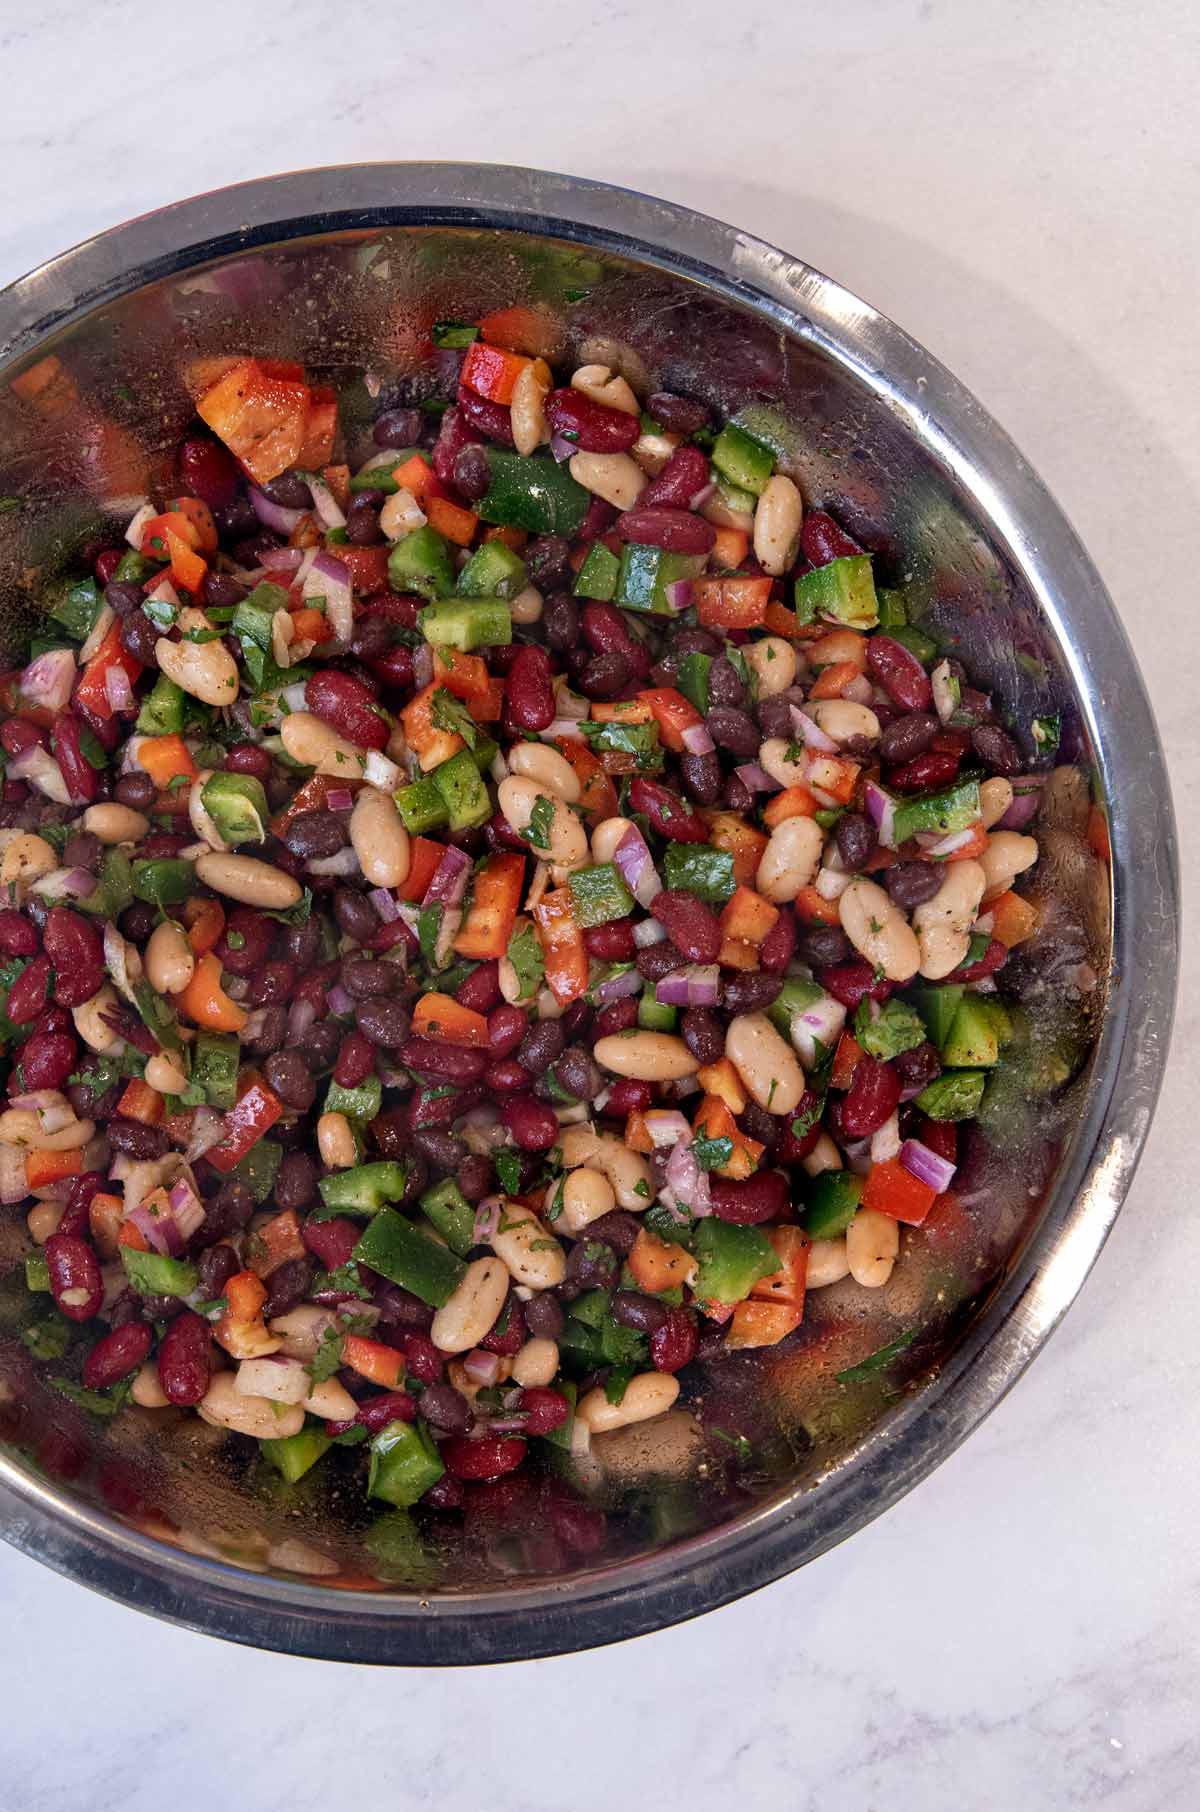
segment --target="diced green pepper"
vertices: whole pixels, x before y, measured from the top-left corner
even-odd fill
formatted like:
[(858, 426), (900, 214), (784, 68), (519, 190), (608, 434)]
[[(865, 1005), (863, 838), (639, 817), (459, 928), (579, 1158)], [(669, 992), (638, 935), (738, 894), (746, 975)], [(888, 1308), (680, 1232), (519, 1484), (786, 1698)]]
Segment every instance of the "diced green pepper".
[(570, 538), (576, 534), (590, 506), (591, 496), (571, 475), (566, 461), (561, 466), (547, 453), (525, 456), (492, 446), (486, 451), (492, 476), (489, 489), (477, 507), (480, 518), (487, 523), (520, 528), (536, 535), (557, 534)]
[(82, 643), (94, 627), (105, 604), (94, 578), (88, 578), (64, 585), (46, 614), (54, 621), (61, 624), (70, 638)]
[(705, 569), (705, 557), (671, 552), (656, 547), (635, 543), (624, 543), (622, 550), (615, 602), (624, 608), (674, 617), (679, 614), (667, 599), (667, 588), (674, 583), (694, 579)]
[(48, 1261), (42, 1251), (25, 1256), (25, 1278), (27, 1290), (34, 1293), (49, 1292), (51, 1288), (49, 1274)]
[(672, 843), (668, 843), (663, 859), (663, 878), (666, 888), (692, 892), (707, 903), (725, 904), (735, 891), (733, 857), (731, 853), (699, 844)]
[(692, 650), (684, 656), (677, 669), (677, 687), (702, 715), (707, 715), (709, 708), (709, 674), (714, 657)]
[(199, 1031), (193, 1047), (191, 1079), (193, 1086), (202, 1090), (207, 1104), (224, 1111), (233, 1107), (237, 1097), (237, 1083), (240, 1060), (240, 1042), (236, 1035)]
[(113, 848), (106, 851), (102, 861), (98, 886), (90, 896), (75, 902), (75, 909), (91, 916), (115, 920), (133, 901), (132, 872), (128, 856), (121, 850)]
[(122, 1263), (131, 1285), (136, 1292), (143, 1295), (187, 1296), (196, 1288), (198, 1275), (195, 1264), (154, 1252), (140, 1250), (124, 1245), (119, 1248)]
[(938, 645), (927, 635), (910, 624), (890, 629), (893, 639), (910, 651), (923, 665), (928, 666), (938, 657)]
[(353, 1088), (346, 1088), (331, 1080), (322, 1110), (327, 1113), (340, 1113), (352, 1119), (364, 1123), (374, 1119), (381, 1110), (382, 1084), (378, 1075), (372, 1075), (363, 1083)]
[(403, 536), (392, 548), (388, 560), (388, 574), (390, 587), (396, 592), (417, 594), (431, 600), (450, 597), (454, 589), (454, 573), (450, 545), (446, 538), (425, 524)]
[(249, 1190), (257, 1204), (261, 1204), (272, 1192), (284, 1151), (278, 1142), (261, 1137), (243, 1156), (228, 1174), (229, 1178), (242, 1182)]
[(202, 789), (201, 800), (203, 807), (212, 817), (223, 840), (234, 847), (247, 842), (265, 842), (269, 808), (262, 782), (251, 775), (221, 771), (212, 774)]
[(854, 1024), (854, 1035), (857, 1041), (870, 1056), (886, 1061), (926, 1041), (926, 1026), (914, 1009), (897, 1000), (890, 1000), (881, 1005), (864, 998), (857, 1009)]
[(877, 604), (880, 629), (892, 634), (897, 629), (907, 626), (907, 609), (903, 593), (896, 589), (877, 589)]
[(475, 1213), (454, 1178), (446, 1178), (426, 1191), (420, 1198), (420, 1208), (457, 1257), (464, 1257), (475, 1243), (474, 1231)]
[(626, 917), (634, 910), (634, 899), (615, 865), (606, 863), (577, 870), (570, 875), (568, 884), (571, 895), (574, 917), (580, 926), (586, 929)]
[(620, 569), (620, 559), (602, 542), (598, 540), (593, 542), (577, 574), (573, 590), (575, 596), (600, 601), (612, 601), (616, 593)]
[(447, 1301), (461, 1281), (466, 1269), (463, 1261), (416, 1229), (392, 1208), (383, 1208), (373, 1217), (351, 1256), (415, 1294), (432, 1307), (439, 1308)]
[(634, 756), (635, 771), (641, 773), (659, 772), (665, 763), (657, 726), (654, 722), (632, 723), (613, 720), (595, 724), (586, 721), (580, 725), (590, 748), (595, 754), (616, 753)]
[(136, 722), (136, 733), (154, 736), (181, 733), (184, 727), (186, 696), (181, 688), (164, 673), (159, 673), (152, 689), (142, 702)]
[(390, 456), (388, 463), (374, 466), (353, 475), (349, 481), (349, 493), (353, 496), (364, 492), (377, 491), (386, 496), (397, 494), (400, 487), (393, 475), (394, 470), (411, 456), (411, 451), (398, 450)]
[(292, 1436), (260, 1441), (262, 1455), (278, 1470), (285, 1482), (293, 1485), (322, 1458), (332, 1443), (331, 1437), (315, 1426), (305, 1426)]
[(765, 1235), (757, 1228), (708, 1217), (699, 1222), (692, 1247), (700, 1266), (693, 1292), (700, 1301), (735, 1303), (744, 1299), (759, 1279), (779, 1270), (779, 1258)]
[(444, 599), (421, 610), (418, 621), (420, 630), (426, 641), (433, 646), (449, 646), (466, 653), (479, 646), (506, 645), (512, 642), (512, 623), (510, 606), (504, 599), (479, 597), (467, 599)]
[(678, 1008), (657, 1000), (653, 984), (646, 984), (638, 1004), (637, 1024), (640, 1029), (657, 1031), (672, 1032), (676, 1029), (678, 1018)]
[(865, 554), (836, 558), (799, 576), (795, 582), (795, 609), (801, 623), (810, 623), (820, 616), (859, 630), (873, 629), (878, 621), (878, 610), (870, 557)]
[(478, 326), (450, 320), (444, 320), (433, 323), (431, 334), (433, 345), (439, 348), (460, 349), (468, 347), (480, 337), (480, 330)]
[(990, 1010), (990, 1002), (981, 995), (968, 994), (963, 999), (956, 1013), (949, 1033), (942, 1047), (943, 1062), (950, 1068), (976, 1069), (995, 1065), (999, 1058), (1000, 1024)]
[(809, 1184), (801, 1224), (812, 1239), (833, 1239), (843, 1234), (859, 1206), (866, 1180), (848, 1170), (822, 1172)]
[(154, 574), (163, 570), (160, 563), (150, 559), (132, 548), (123, 554), (116, 568), (113, 577), (115, 581), (137, 583), (144, 583)]
[(935, 832), (945, 835), (967, 829), (979, 819), (981, 807), (978, 781), (972, 780), (959, 783), (945, 791), (908, 797), (897, 804), (893, 821), (894, 845), (899, 846), (921, 832)]
[(133, 861), (131, 871), (131, 882), (134, 895), (140, 900), (161, 908), (180, 904), (188, 898), (194, 890), (194, 863), (181, 858), (157, 857)]
[(416, 1503), (442, 1476), (445, 1469), (431, 1435), (423, 1424), (396, 1421), (389, 1424), (371, 1440), (367, 1496), (384, 1500), (400, 1508), (406, 1508)]
[(471, 556), (457, 576), (457, 594), (462, 597), (510, 600), (526, 586), (528, 579), (526, 564), (520, 555), (500, 541), (483, 542)]
[(949, 1035), (954, 1018), (965, 992), (963, 985), (946, 983), (941, 985), (921, 985), (912, 990), (913, 1003), (923, 1019), (929, 1040), (940, 1050)]
[(321, 1179), (319, 1187), (324, 1205), (341, 1213), (374, 1215), (388, 1203), (399, 1202), (403, 1196), (407, 1178), (407, 1164), (401, 1161), (389, 1160), (369, 1163), (334, 1173)]
[(492, 816), (492, 803), (472, 751), (463, 749), (433, 770), (431, 778), (446, 807), (449, 827), (453, 831), (474, 828), (486, 822)]
[(270, 691), (294, 678), (290, 671), (286, 678), (273, 657), (273, 621), (277, 612), (288, 609), (288, 594), (285, 588), (270, 581), (262, 581), (236, 607), (230, 629), (239, 640), (246, 670), (258, 691)]
[(916, 1097), (915, 1106), (932, 1120), (955, 1121), (970, 1119), (975, 1116), (982, 1101), (987, 1078), (983, 1071), (962, 1070), (943, 1074), (930, 1084)]
[(784, 981), (780, 992), (767, 1011), (768, 1016), (781, 1032), (790, 1037), (793, 1022), (797, 1016), (823, 998), (825, 992), (818, 983), (799, 977), (788, 977)]
[(757, 496), (765, 489), (774, 468), (774, 456), (770, 450), (733, 423), (727, 423), (718, 435), (712, 450), (712, 463), (723, 476), (736, 486)]
[(402, 788), (395, 796), (396, 804), (406, 828), (411, 834), (418, 835), (443, 826), (448, 822), (449, 814), (446, 803), (432, 776), (427, 776)]

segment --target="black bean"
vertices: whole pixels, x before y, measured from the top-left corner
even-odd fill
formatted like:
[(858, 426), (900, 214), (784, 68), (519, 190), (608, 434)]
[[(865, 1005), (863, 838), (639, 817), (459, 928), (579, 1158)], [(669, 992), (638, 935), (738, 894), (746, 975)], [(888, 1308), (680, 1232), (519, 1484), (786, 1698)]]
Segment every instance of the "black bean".
[(141, 1307), (145, 1319), (155, 1321), (173, 1320), (187, 1306), (180, 1297), (164, 1294), (149, 1294), (141, 1297)]
[(254, 1197), (246, 1185), (238, 1179), (221, 1181), (215, 1193), (205, 1204), (205, 1219), (194, 1237), (196, 1244), (208, 1247), (239, 1232), (249, 1222), (255, 1211)]
[(282, 957), (296, 965), (298, 969), (303, 970), (315, 964), (319, 953), (321, 938), (320, 925), (317, 919), (311, 917), (302, 924), (285, 927), (281, 934), (280, 945)]
[(713, 1323), (702, 1317), (699, 1328), (695, 1358), (702, 1361), (711, 1361), (721, 1356), (725, 1348), (727, 1329), (725, 1325)]
[(327, 1020), (315, 1022), (295, 1041), (292, 1047), (310, 1070), (316, 1073), (329, 1069), (335, 1061), (340, 1043), (341, 1033), (337, 1025)]
[(302, 1056), (295, 1050), (282, 1050), (274, 1053), (265, 1060), (264, 1073), (271, 1088), (285, 1106), (299, 1112), (306, 1112), (313, 1104), (316, 1094), (315, 1081)]
[(119, 1117), (109, 1121), (106, 1130), (110, 1144), (114, 1150), (136, 1160), (156, 1159), (164, 1155), (169, 1147), (168, 1135), (161, 1127), (148, 1125), (140, 1121)]
[(883, 760), (892, 764), (904, 763), (929, 749), (938, 730), (938, 719), (929, 713), (913, 712), (897, 718), (885, 726), (881, 735), (879, 747)]
[(114, 796), (119, 803), (143, 812), (154, 805), (157, 797), (157, 790), (149, 774), (138, 772), (130, 772), (119, 779), (116, 785)]
[(708, 674), (708, 695), (710, 708), (724, 706), (737, 709), (743, 707), (747, 697), (746, 688), (733, 665), (726, 656), (722, 655), (714, 659)]
[(849, 959), (852, 953), (852, 947), (844, 932), (837, 926), (812, 925), (801, 932), (798, 942), (797, 952), (801, 959), (813, 967), (826, 967)]
[(93, 873), (98, 869), (103, 848), (99, 838), (90, 832), (78, 832), (67, 841), (63, 848), (62, 857), (62, 865), (67, 868), (81, 868)]
[(578, 648), (580, 635), (580, 612), (576, 601), (565, 591), (553, 592), (545, 598), (542, 620), (542, 630), (547, 646), (554, 651), (561, 653)]
[(893, 1060), (893, 1067), (900, 1081), (902, 1091), (911, 1096), (926, 1087), (941, 1074), (941, 1063), (939, 1055), (932, 1043), (925, 1042), (897, 1055)]
[(457, 1175), (458, 1185), (465, 1199), (473, 1205), (483, 1200), (495, 1187), (495, 1174), (492, 1158), (480, 1153), (469, 1153), (459, 1164)]
[(567, 1048), (552, 1066), (552, 1074), (555, 1085), (574, 1100), (591, 1102), (606, 1086), (602, 1073), (588, 1051), (578, 1044)]
[(377, 911), (365, 895), (347, 887), (337, 887), (334, 896), (334, 914), (339, 928), (345, 936), (360, 944), (366, 944), (379, 928), (380, 920)]
[(611, 651), (593, 655), (588, 659), (578, 678), (578, 689), (586, 697), (596, 700), (607, 700), (616, 696), (628, 682), (632, 673), (631, 665), (624, 655), (618, 652)]
[(670, 635), (669, 652), (672, 657), (681, 657), (692, 652), (705, 654), (711, 657), (721, 656), (724, 645), (722, 639), (711, 631), (698, 625), (686, 625), (676, 628)]
[(861, 872), (878, 848), (877, 834), (871, 819), (862, 813), (846, 811), (838, 818), (834, 833), (837, 850), (844, 869), (852, 874)]
[(795, 734), (791, 717), (791, 703), (785, 695), (779, 694), (760, 700), (756, 707), (756, 715), (763, 738), (778, 738), (791, 739)]
[(376, 1046), (395, 1047), (402, 1043), (408, 1035), (411, 1023), (410, 1013), (397, 1000), (381, 998), (358, 1001), (355, 1007), (355, 1020), (357, 1027)]
[(350, 644), (351, 652), (361, 661), (377, 660), (391, 649), (393, 641), (392, 630), (386, 618), (380, 615), (371, 615), (360, 619), (356, 625), (354, 634)]
[(719, 759), (715, 752), (711, 751), (702, 754), (683, 753), (680, 758), (680, 774), (685, 792), (702, 805), (715, 805), (721, 796), (722, 786), (722, 775)]
[(291, 852), (305, 861), (332, 856), (345, 847), (348, 841), (346, 821), (342, 815), (328, 810), (313, 810), (300, 813), (290, 820), (284, 832), (284, 842)]
[(715, 1064), (724, 1053), (725, 1033), (724, 1027), (716, 1013), (709, 1009), (692, 1007), (684, 1011), (680, 1026), (680, 1032), (689, 1052), (703, 1065)]
[(313, 1281), (313, 1263), (308, 1257), (295, 1257), (284, 1260), (270, 1275), (268, 1281), (268, 1295), (262, 1312), (266, 1318), (282, 1315), (299, 1305), (308, 1293)]
[(286, 1153), (280, 1164), (274, 1187), (275, 1200), (281, 1210), (302, 1211), (316, 1199), (318, 1178), (317, 1167), (312, 1157), (305, 1151), (299, 1150)]
[(687, 965), (687, 958), (668, 938), (638, 951), (635, 961), (638, 972), (647, 980), (655, 982)]
[(588, 1290), (611, 1288), (618, 1275), (619, 1263), (617, 1255), (609, 1244), (593, 1237), (590, 1225), (582, 1237), (574, 1244), (567, 1258), (563, 1283), (559, 1286), (560, 1296), (568, 1301)]
[(764, 971), (737, 971), (727, 976), (722, 985), (722, 1006), (732, 1014), (744, 1014), (764, 1011), (779, 996), (783, 980), (782, 976)]
[(524, 1305), (527, 1329), (532, 1337), (556, 1340), (565, 1327), (565, 1316), (557, 1299), (549, 1291), (533, 1295)]
[(585, 999), (580, 999), (570, 1003), (561, 1015), (559, 1020), (568, 1043), (578, 1042), (585, 1039), (590, 1030), (595, 1014)]
[(147, 940), (155, 928), (158, 917), (157, 909), (144, 902), (135, 902), (123, 911), (118, 922), (124, 936), (134, 942), (141, 943)]
[(485, 496), (491, 484), (491, 470), (486, 450), (483, 446), (473, 444), (461, 448), (453, 462), (453, 485), (468, 502), (477, 502)]
[(401, 1206), (409, 1207), (415, 1204), (428, 1186), (431, 1176), (431, 1167), (422, 1153), (414, 1148), (409, 1148), (407, 1155), (407, 1167), (404, 1187), (401, 1199)]
[(774, 1151), (781, 1131), (782, 1117), (771, 1114), (752, 1100), (748, 1100), (738, 1119), (739, 1126), (746, 1136), (765, 1146), (765, 1155), (769, 1158)]
[(264, 555), (283, 545), (283, 537), (269, 530), (261, 528), (245, 539), (237, 541), (232, 549), (233, 557), (239, 565), (251, 569), (262, 564)]
[(559, 1058), (565, 1047), (565, 1035), (559, 1021), (552, 1019), (544, 1019), (536, 1022), (525, 1035), (516, 1052), (517, 1061), (532, 1074), (540, 1075)]
[(354, 999), (375, 998), (392, 992), (394, 984), (403, 979), (402, 973), (396, 964), (363, 957), (351, 957), (343, 960), (340, 978), (341, 984)]
[(130, 1289), (124, 1289), (106, 1312), (108, 1321), (111, 1329), (116, 1329), (142, 1319), (142, 1307), (143, 1299)]
[(570, 557), (570, 542), (561, 535), (550, 534), (537, 537), (528, 545), (524, 557), (530, 582), (544, 592), (569, 585), (571, 580)]
[(105, 601), (118, 617), (125, 617), (135, 610), (141, 609), (145, 594), (141, 584), (133, 581), (115, 581), (105, 588)]
[(729, 776), (726, 781), (722, 797), (722, 803), (725, 809), (741, 813), (752, 811), (754, 804), (754, 795), (736, 773)]
[(382, 538), (379, 510), (368, 495), (360, 494), (354, 498), (347, 513), (345, 532), (348, 543), (358, 546), (369, 546), (378, 543)]
[(1018, 772), (1022, 761), (1013, 739), (996, 725), (982, 724), (972, 731), (971, 740), (974, 750), (994, 773), (1004, 776), (1010, 776)]
[(408, 449), (417, 446), (424, 420), (420, 411), (414, 408), (395, 408), (387, 411), (380, 415), (373, 426), (372, 437), (377, 447), (391, 449)]
[(124, 1083), (116, 1083), (98, 1094), (90, 1087), (84, 1084), (68, 1084), (65, 1090), (66, 1096), (78, 1117), (105, 1120), (110, 1117), (124, 1088)]
[(264, 1057), (277, 1050), (283, 1045), (287, 1037), (287, 1013), (283, 1005), (264, 1006), (252, 1032), (248, 1028), (243, 1035), (247, 1047), (257, 1055)]
[(236, 607), (248, 594), (248, 588), (230, 574), (215, 573), (210, 571), (205, 577), (202, 590), (203, 601), (206, 607), (223, 608)]
[(600, 1241), (609, 1246), (621, 1258), (628, 1257), (638, 1237), (640, 1226), (634, 1215), (624, 1210), (615, 1209), (587, 1224), (586, 1237), (589, 1241)]
[(647, 1335), (652, 1334), (665, 1325), (668, 1318), (668, 1309), (652, 1296), (633, 1290), (618, 1290), (612, 1298), (611, 1309), (613, 1319), (620, 1325)]
[(709, 411), (706, 405), (696, 399), (685, 397), (666, 391), (659, 391), (651, 394), (646, 401), (646, 412), (668, 432), (689, 435), (696, 433), (709, 422)]
[(905, 911), (909, 911), (933, 898), (940, 888), (946, 872), (939, 865), (918, 861), (911, 861), (898, 864), (884, 871), (883, 880), (890, 897)]
[(451, 1434), (465, 1434), (474, 1424), (474, 1414), (466, 1397), (451, 1385), (444, 1383), (427, 1384), (421, 1394), (420, 1405), (422, 1418), (440, 1432)]
[(751, 718), (743, 711), (731, 706), (721, 706), (710, 709), (705, 720), (707, 729), (718, 747), (749, 761), (757, 756), (761, 740), (760, 731)]
[(153, 669), (157, 668), (156, 644), (163, 632), (145, 613), (141, 608), (125, 617), (121, 624), (120, 639), (122, 646), (144, 666)]
[(258, 487), (272, 503), (287, 509), (310, 510), (313, 503), (309, 485), (293, 470), (288, 470)]
[(380, 1312), (380, 1323), (396, 1329), (424, 1332), (430, 1327), (435, 1311), (413, 1293), (401, 1287), (381, 1280), (372, 1287), (372, 1300)]
[(439, 1170), (452, 1173), (456, 1172), (465, 1159), (466, 1147), (461, 1139), (443, 1127), (416, 1127), (411, 1134), (411, 1147)]

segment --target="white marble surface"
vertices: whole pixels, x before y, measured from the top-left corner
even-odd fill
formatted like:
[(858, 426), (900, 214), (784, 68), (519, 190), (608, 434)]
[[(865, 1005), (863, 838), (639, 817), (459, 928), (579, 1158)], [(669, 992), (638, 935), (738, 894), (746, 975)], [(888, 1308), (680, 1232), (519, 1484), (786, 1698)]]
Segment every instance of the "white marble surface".
[[(0, 0), (1, 280), (120, 218), (231, 180), (313, 163), (434, 155), (530, 163), (614, 180), (694, 204), (801, 253), (880, 305), (949, 362), (1010, 429), (1072, 515), (1114, 592), (1155, 698), (1184, 815), (1199, 771), (1193, 538), (1199, 473), (1195, 91), (1200, 43), (1188, 0), (843, 1), (840, 6), (559, 4), (356, 8), (353, 25), (316, 0), (187, 9)], [(256, 1654), (168, 1628), (98, 1600), (2, 1548), (3, 1804), (17, 1812), (144, 1812), (222, 1804), (259, 1812), (354, 1803), (528, 1812), (568, 1802), (587, 1812), (637, 1799), (854, 1812), (1054, 1812), (1074, 1805), (1165, 1812), (1200, 1802), (1196, 1624), (1200, 1601), (1195, 1373), (1200, 1226), (1191, 1193), (1198, 999), (1194, 961), (1183, 980), (1174, 1072), (1127, 1209), (1079, 1303), (1041, 1361), (969, 1445), (880, 1523), (798, 1576), (693, 1625), (611, 1651), (483, 1673), (391, 1675)], [(1185, 866), (1194, 877), (1198, 850), (1187, 826)]]

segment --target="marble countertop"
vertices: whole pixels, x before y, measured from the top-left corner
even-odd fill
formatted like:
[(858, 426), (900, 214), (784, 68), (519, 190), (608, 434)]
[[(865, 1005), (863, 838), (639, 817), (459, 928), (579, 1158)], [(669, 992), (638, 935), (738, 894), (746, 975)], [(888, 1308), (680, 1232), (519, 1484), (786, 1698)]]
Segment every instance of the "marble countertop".
[[(411, 156), (523, 162), (611, 180), (687, 202), (796, 251), (876, 303), (947, 361), (1005, 424), (1064, 504), (1109, 582), (1155, 700), (1181, 807), (1200, 773), (1194, 583), (1181, 557), (1200, 481), (1195, 290), (1200, 271), (1194, 102), (1200, 39), (1187, 1), (1012, 0), (1002, 13), (975, 0), (849, 0), (827, 11), (703, 0), (661, 15), (614, 0), (586, 8), (528, 0), (486, 11), (450, 1), (427, 18), (376, 7), (341, 16), (315, 0), (280, 0), (267, 10), (213, 0), (198, 14), (54, 0), (42, 9), (2, 9), (0, 282), (116, 220), (229, 181), (310, 164)], [(1187, 1156), (1196, 1128), (1190, 1051), (1200, 1006), (1189, 952), (1171, 1075), (1128, 1206), (1077, 1305), (1043, 1357), (978, 1434), (897, 1509), (799, 1575), (691, 1625), (603, 1652), (488, 1671), (403, 1674), (330, 1666), (223, 1646), (105, 1603), (0, 1546), (0, 1599), (6, 1612), (3, 1802), (15, 1812), (158, 1812), (162, 1804), (298, 1811), (330, 1801), (533, 1812), (567, 1801), (585, 1811), (682, 1792), (699, 1808), (737, 1804), (851, 1812), (1044, 1812), (1099, 1803), (1115, 1812), (1163, 1812), (1196, 1805), (1200, 1474), (1194, 1371), (1200, 1239)], [(1185, 879), (1196, 874), (1196, 841), (1184, 832)]]

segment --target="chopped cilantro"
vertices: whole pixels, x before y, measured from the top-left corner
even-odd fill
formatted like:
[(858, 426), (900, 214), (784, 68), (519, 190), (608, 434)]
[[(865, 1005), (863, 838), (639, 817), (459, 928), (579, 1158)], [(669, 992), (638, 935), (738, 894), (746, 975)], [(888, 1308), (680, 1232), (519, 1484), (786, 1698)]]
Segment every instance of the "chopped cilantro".
[(470, 749), (475, 749), (479, 738), (479, 729), (462, 702), (444, 688), (439, 688), (433, 695), (430, 711), (431, 719), (436, 727), (450, 734), (458, 734)]
[(705, 1171), (718, 1170), (728, 1163), (733, 1153), (733, 1139), (727, 1136), (714, 1138), (698, 1135), (693, 1139), (691, 1147), (692, 1154), (700, 1168)]
[(553, 801), (546, 794), (539, 794), (532, 811), (529, 824), (518, 834), (534, 848), (548, 853), (550, 849), (550, 837), (555, 808)]

